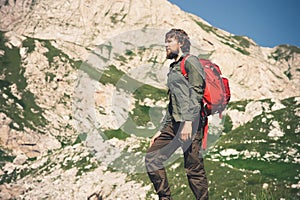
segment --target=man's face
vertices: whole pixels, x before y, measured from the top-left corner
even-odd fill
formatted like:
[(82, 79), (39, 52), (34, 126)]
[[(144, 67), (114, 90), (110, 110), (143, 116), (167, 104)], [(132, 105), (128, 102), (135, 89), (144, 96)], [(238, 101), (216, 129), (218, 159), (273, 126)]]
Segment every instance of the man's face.
[(177, 57), (179, 54), (180, 49), (181, 45), (182, 44), (178, 43), (177, 39), (174, 38), (176, 37), (170, 37), (165, 39), (166, 53), (166, 58), (169, 59), (173, 59), (177, 58)]

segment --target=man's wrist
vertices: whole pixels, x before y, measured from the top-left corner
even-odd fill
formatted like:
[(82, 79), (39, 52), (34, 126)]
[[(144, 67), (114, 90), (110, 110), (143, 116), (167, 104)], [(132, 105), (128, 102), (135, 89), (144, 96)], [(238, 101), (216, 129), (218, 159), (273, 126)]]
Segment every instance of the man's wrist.
[(185, 120), (184, 125), (191, 126), (192, 125), (192, 121), (186, 121)]

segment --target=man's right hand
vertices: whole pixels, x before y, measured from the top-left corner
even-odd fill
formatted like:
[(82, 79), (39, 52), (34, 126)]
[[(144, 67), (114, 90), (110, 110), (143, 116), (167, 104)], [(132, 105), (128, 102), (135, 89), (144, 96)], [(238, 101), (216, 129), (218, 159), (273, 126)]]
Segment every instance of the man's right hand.
[(160, 131), (158, 132), (151, 138), (150, 143), (150, 148), (152, 146), (154, 142), (161, 133)]
[(180, 138), (183, 142), (187, 142), (186, 141), (191, 139), (192, 137), (192, 122), (190, 121), (186, 121), (183, 126), (183, 128), (180, 134)]

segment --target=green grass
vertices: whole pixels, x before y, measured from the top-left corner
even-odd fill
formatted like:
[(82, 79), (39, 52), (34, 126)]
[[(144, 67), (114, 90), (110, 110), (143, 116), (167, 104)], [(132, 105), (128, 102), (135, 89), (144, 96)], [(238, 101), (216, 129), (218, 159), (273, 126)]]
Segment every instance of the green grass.
[[(41, 133), (41, 127), (43, 127), (48, 123), (43, 116), (43, 111), (35, 102), (35, 98), (34, 94), (30, 92), (27, 88), (27, 81), (24, 75), (25, 70), (22, 66), (22, 62), (21, 57), (19, 52), (19, 48), (15, 47), (9, 48), (5, 46), (6, 39), (4, 37), (5, 32), (0, 32), (0, 49), (5, 51), (4, 55), (0, 57), (0, 69), (5, 78), (4, 80), (0, 80), (0, 86), (1, 92), (7, 96), (5, 99), (2, 94), (0, 97), (0, 111), (4, 113), (15, 122), (16, 126), (10, 125), (13, 129), (22, 130), (26, 127)], [(58, 67), (53, 58), (58, 57), (65, 62), (70, 63), (73, 68), (79, 68), (83, 62), (73, 60), (69, 58), (67, 54), (64, 53), (60, 50), (53, 46), (49, 40), (44, 40), (27, 37), (23, 42), (22, 45), (27, 48), (27, 54), (32, 53), (35, 49), (35, 41), (38, 41), (49, 50), (43, 54), (47, 57), (49, 62), (49, 66), (53, 68)], [(17, 86), (17, 90), (22, 98), (20, 99), (13, 95), (10, 89), (10, 87), (15, 84)], [(55, 74), (46, 72), (46, 81), (55, 81)]]
[[(245, 200), (243, 199), (276, 199), (279, 197), (290, 199), (294, 199), (296, 195), (295, 190), (291, 189), (287, 189), (284, 185), (278, 184), (278, 182), (274, 181), (274, 177), (269, 177), (264, 174), (256, 174), (249, 171), (244, 171), (238, 170), (242, 168), (233, 166), (234, 168), (228, 167), (230, 166), (223, 165), (218, 162), (214, 162), (206, 160), (206, 167), (207, 171), (214, 171), (208, 175), (208, 179), (211, 181), (210, 190), (210, 195), (211, 199), (223, 199), (228, 198)], [(248, 163), (253, 165), (254, 170), (258, 170), (255, 167), (257, 162), (252, 163)], [(262, 186), (267, 183), (269, 187), (264, 190)], [(247, 161), (242, 161), (243, 164), (248, 164)]]
[[(298, 184), (300, 165), (292, 160), (296, 157), (287, 156), (287, 152), (289, 148), (299, 149), (300, 135), (295, 133), (300, 121), (299, 117), (295, 114), (295, 110), (300, 107), (295, 102), (295, 98), (289, 98), (282, 101), (286, 108), (274, 111), (264, 110), (262, 114), (254, 118), (253, 120), (238, 128), (227, 132), (227, 134), (222, 136), (214, 148), (205, 157), (205, 167), (209, 183), (209, 193), (210, 199), (265, 200), (280, 199), (293, 200), (299, 198), (299, 189), (288, 187), (294, 184)], [(194, 199), (193, 195), (188, 185), (183, 165), (183, 158), (181, 157), (170, 165), (167, 166), (167, 173), (174, 200), (187, 199)], [(259, 152), (261, 156), (256, 157), (246, 158), (242, 155), (228, 156), (223, 157), (219, 155), (219, 151), (231, 148), (241, 151), (250, 151)], [(276, 140), (267, 136), (273, 121), (278, 121), (285, 134), (280, 140)], [(152, 185), (146, 173), (139, 173), (137, 174), (131, 174), (129, 179), (140, 180), (146, 185)], [(251, 101), (240, 101), (238, 102), (232, 102), (232, 107), (237, 107), (244, 112), (244, 107)], [(269, 152), (273, 152), (281, 157), (267, 159), (262, 157)], [(269, 99), (260, 100), (271, 107), (275, 104)], [(155, 194), (153, 186), (147, 195), (147, 199), (151, 199), (149, 194)], [(169, 167), (175, 163), (179, 163), (179, 167), (174, 170)], [(259, 140), (266, 142), (259, 142), (245, 143), (245, 141), (254, 141)], [(144, 153), (146, 148), (140, 149)], [(263, 189), (263, 185), (269, 186)], [(262, 122), (263, 117), (267, 120)], [(290, 128), (286, 129), (287, 125)]]
[[(249, 171), (249, 172), (257, 170), (261, 173), (258, 174), (262, 177), (263, 181), (268, 183), (277, 190), (266, 191), (252, 188), (246, 194), (248, 195), (252, 193), (261, 195), (262, 197), (255, 199), (277, 199), (277, 197), (281, 197), (289, 199), (296, 199), (297, 193), (296, 189), (288, 188), (285, 186), (298, 183), (297, 177), (300, 171), (300, 165), (294, 161), (296, 154), (292, 156), (286, 154), (292, 148), (299, 151), (299, 146), (300, 136), (296, 130), (299, 126), (300, 118), (295, 113), (296, 109), (299, 109), (299, 104), (297, 105), (293, 97), (283, 100), (282, 103), (287, 107), (274, 111), (265, 111), (260, 115), (253, 118), (253, 120), (240, 127), (236, 128), (220, 138), (214, 151), (209, 154), (208, 158), (213, 157), (218, 154), (221, 150), (228, 149), (234, 149), (241, 152), (246, 150), (250, 152), (257, 152), (260, 156), (248, 158), (241, 154), (224, 157), (218, 157), (221, 161), (229, 164), (235, 168), (233, 169), (239, 169)], [(278, 122), (280, 128), (284, 135), (278, 139), (273, 138), (268, 136), (269, 132), (273, 129), (272, 125), (274, 121)], [(267, 99), (265, 100), (261, 100), (261, 102), (268, 103), (270, 109), (275, 103)], [(270, 154), (271, 151), (277, 157), (263, 157), (267, 154)], [(245, 104), (247, 103), (239, 102), (237, 105), (234, 101), (233, 106)], [(252, 181), (250, 185), (258, 184), (258, 181)], [(245, 143), (245, 141), (265, 141), (263, 142), (250, 142)], [(254, 197), (249, 197), (250, 199), (254, 199)], [(242, 196), (239, 197), (243, 200)]]
[[(144, 105), (139, 104), (147, 98), (153, 100), (155, 105), (155, 101), (163, 100), (166, 99), (167, 92), (166, 90), (157, 88), (147, 84), (142, 83), (132, 78), (127, 75), (122, 71), (116, 68), (116, 66), (112, 65), (105, 69), (102, 73), (96, 70), (91, 65), (87, 65), (82, 69), (86, 72), (93, 78), (96, 79), (98, 78), (100, 83), (104, 84), (111, 84), (116, 86), (117, 90), (121, 89), (133, 95), (136, 100), (135, 107), (129, 115), (129, 117), (123, 128), (130, 133), (134, 132), (138, 134), (136, 128), (138, 126), (147, 126), (147, 123), (154, 120), (154, 124), (159, 123), (156, 121), (157, 117), (151, 118), (149, 111), (154, 112), (152, 115), (161, 115), (161, 109)], [(145, 134), (148, 135), (148, 133)]]
[(94, 71), (96, 70), (90, 66), (87, 66), (84, 71), (86, 71), (91, 77), (94, 73), (94, 78), (99, 77), (99, 82), (100, 82), (105, 85), (106, 84), (111, 84), (115, 85), (118, 89), (123, 89), (128, 92), (133, 93), (133, 94), (137, 100), (144, 101), (145, 98), (148, 98), (156, 100), (156, 101), (161, 100), (166, 97), (167, 92), (166, 90), (157, 88), (147, 84), (142, 83), (132, 78), (127, 75), (122, 71), (118, 69), (114, 65), (110, 65), (107, 69), (104, 70), (102, 74), (98, 71)]
[[(205, 159), (205, 167), (209, 184), (209, 199), (225, 199), (254, 200), (265, 200), (285, 198), (286, 199), (297, 199), (297, 190), (289, 188), (287, 188), (277, 180), (274, 180), (273, 177), (266, 177), (265, 174), (256, 174), (251, 172), (251, 170), (240, 170), (237, 168), (233, 168), (221, 162), (212, 161), (209, 159)], [(167, 175), (171, 190), (172, 196), (174, 200), (190, 199), (194, 199), (194, 196), (189, 188), (187, 179), (183, 165), (183, 158), (181, 157), (172, 164), (179, 163), (178, 167), (174, 169), (169, 167), (173, 165), (166, 166)], [(137, 173), (129, 176), (128, 181), (133, 179), (142, 181), (146, 185), (151, 185), (152, 189), (148, 192), (146, 200), (151, 200), (150, 195), (156, 193), (146, 173)], [(263, 184), (268, 184), (268, 188), (263, 189)], [(284, 170), (283, 166), (278, 166), (281, 171)], [(256, 162), (252, 163), (255, 170)], [(266, 170), (271, 165), (265, 165)], [(241, 163), (246, 164), (246, 160)], [(282, 175), (283, 177), (286, 173)]]
[[(13, 119), (16, 124), (18, 124), (18, 127), (13, 127), (16, 129), (23, 130), (26, 126), (36, 131), (40, 132), (39, 127), (43, 127), (47, 123), (45, 119), (42, 115), (43, 111), (35, 102), (35, 96), (30, 91), (26, 89), (27, 85), (26, 79), (24, 76), (24, 68), (21, 67), (21, 57), (19, 53), (19, 48), (15, 47), (9, 48), (5, 46), (6, 39), (4, 37), (4, 32), (0, 32), (0, 49), (5, 51), (5, 53), (0, 59), (0, 68), (1, 72), (5, 75), (5, 80), (0, 80), (0, 88), (3, 94), (7, 95), (8, 99), (5, 99), (2, 94), (0, 97), (1, 108), (0, 106), (0, 111), (6, 114), (9, 118)], [(17, 87), (17, 89), (20, 94), (22, 98), (20, 100), (12, 94), (10, 88), (14, 83)], [(9, 104), (8, 98), (14, 102)], [(12, 126), (12, 124), (9, 125)]]
[(100, 82), (105, 85), (105, 84), (109, 83), (115, 85), (124, 85), (122, 84), (118, 84), (121, 80), (122, 82), (124, 78), (128, 78), (123, 71), (117, 69), (116, 66), (112, 65), (111, 65), (105, 70), (104, 71), (102, 75), (101, 74)]
[(222, 41), (221, 42), (226, 45), (227, 45), (232, 48), (245, 55), (249, 56), (250, 54), (250, 52), (249, 52), (243, 48), (239, 46), (235, 45), (237, 44), (230, 43), (225, 41), (226, 42)]
[(68, 55), (61, 50), (52, 45), (52, 40), (48, 40), (36, 39), (38, 41), (49, 50), (43, 54), (47, 57), (49, 64), (50, 67), (54, 68), (58, 67), (54, 60), (55, 57), (59, 57), (61, 61), (68, 63), (75, 69), (80, 69), (78, 68), (82, 65), (82, 61), (80, 60), (75, 60), (71, 59)]
[[(54, 137), (60, 142), (61, 145), (61, 148), (63, 148), (71, 145), (72, 144), (72, 140), (71, 138), (64, 135), (58, 135)], [(66, 129), (65, 130), (68, 128), (66, 126)], [(67, 126), (71, 126), (69, 125), (68, 125)]]
[(129, 137), (130, 136), (129, 134), (124, 132), (123, 130), (119, 129), (115, 130), (106, 130), (105, 129), (104, 134), (107, 138), (108, 139), (116, 138), (122, 140), (123, 140)]
[(147, 122), (151, 121), (150, 116), (148, 115), (150, 108), (149, 106), (142, 106), (137, 103), (136, 103), (135, 107), (133, 111), (134, 112), (130, 114), (130, 117), (135, 121), (138, 126), (144, 126), (148, 123)]
[(166, 90), (157, 88), (150, 85), (144, 84), (143, 85), (135, 90), (134, 93), (136, 99), (143, 101), (146, 99), (144, 98), (149, 98), (154, 100), (157, 101), (162, 100), (167, 98), (167, 92)]
[(209, 33), (210, 32), (214, 33), (215, 35), (216, 33), (216, 32), (218, 29), (212, 26), (207, 25), (199, 21), (195, 20), (193, 21), (204, 30)]
[[(293, 98), (289, 98), (282, 101), (286, 108), (281, 109), (270, 112), (264, 112), (260, 115), (253, 118), (253, 120), (231, 131), (228, 135), (223, 137), (219, 142), (219, 146), (223, 146), (229, 148), (233, 148), (242, 149), (248, 146), (247, 144), (243, 144), (243, 141), (256, 140), (264, 140), (268, 143), (263, 145), (257, 144), (250, 144), (252, 147), (252, 149), (260, 150), (264, 153), (272, 148), (272, 147), (275, 142), (277, 149), (271, 151), (280, 153), (283, 149), (287, 150), (287, 148), (292, 147), (297, 148), (297, 144), (300, 140), (299, 134), (295, 134), (296, 129), (299, 125), (300, 117), (295, 114), (295, 110), (300, 106), (297, 106)], [(278, 141), (274, 138), (267, 136), (273, 127), (273, 123), (274, 121), (278, 122), (281, 130), (285, 135)], [(239, 102), (238, 104), (235, 102), (231, 105), (231, 109), (236, 107), (237, 105), (246, 105), (246, 103)], [(267, 100), (262, 100), (262, 102), (269, 102), (269, 106), (272, 106), (274, 103)], [(240, 108), (243, 110), (243, 107)]]
[(35, 49), (35, 42), (33, 38), (27, 37), (23, 42), (22, 46), (27, 48), (27, 52), (28, 54), (32, 53)]
[(274, 179), (280, 182), (288, 181), (292, 183), (293, 182), (295, 182), (295, 178), (300, 172), (300, 165), (298, 164), (291, 163), (277, 162), (268, 162), (260, 160), (252, 159), (232, 159), (228, 161), (225, 162), (227, 163), (238, 169), (244, 169), (252, 171), (259, 170), (261, 175), (270, 179)]
[(224, 117), (223, 115), (224, 121), (224, 125), (223, 132), (227, 133), (231, 131), (233, 127), (233, 123), (229, 115), (225, 115)]
[(297, 46), (287, 45), (280, 45), (275, 48), (275, 49), (271, 54), (269, 57), (270, 58), (272, 58), (277, 61), (283, 60), (287, 61), (291, 59), (294, 53), (295, 54), (300, 54), (300, 50)]
[(102, 72), (96, 69), (92, 66), (89, 64), (85, 62), (83, 62), (80, 67), (80, 70), (88, 74), (90, 78), (95, 80), (99, 80), (102, 74)]
[(51, 82), (54, 81), (55, 76), (56, 78), (55, 74), (48, 72), (46, 72), (45, 75), (45, 79), (47, 82)]
[[(233, 199), (248, 200), (255, 199), (264, 200), (285, 198), (286, 199), (297, 199), (297, 191), (293, 189), (286, 188), (284, 183), (276, 180), (272, 177), (266, 177), (265, 174), (256, 174), (246, 170), (242, 171), (235, 167), (235, 168), (230, 167), (219, 162), (215, 162), (206, 160), (206, 169), (208, 173), (208, 178), (211, 183), (209, 187), (210, 197), (212, 199)], [(252, 164), (254, 170), (257, 163), (252, 161), (249, 166)], [(266, 183), (268, 184), (268, 188), (264, 190), (262, 186)], [(245, 165), (247, 164), (247, 161), (240, 161)], [(266, 165), (265, 168), (270, 167), (270, 165)]]
[[(299, 48), (295, 46), (285, 45), (280, 45), (275, 48), (275, 49), (268, 57), (269, 59), (273, 59), (276, 61), (283, 61), (287, 62), (296, 54), (300, 54), (300, 50)], [(291, 70), (291, 67), (289, 66), (287, 70), (284, 73), (288, 78), (290, 81), (293, 77), (292, 76)]]
[(2, 169), (2, 168), (5, 164), (7, 162), (13, 162), (13, 161), (15, 158), (16, 157), (9, 154), (9, 153), (1, 149), (0, 150), (0, 169)]
[(53, 65), (55, 63), (54, 60), (55, 57), (59, 57), (60, 59), (66, 61), (64, 62), (69, 62), (74, 69), (79, 69), (79, 68), (82, 63), (82, 61), (80, 60), (75, 60), (71, 59), (68, 55), (59, 49), (52, 45), (53, 40), (46, 40), (28, 37), (25, 37), (27, 38), (23, 41), (22, 46), (27, 48), (27, 54), (28, 54), (32, 53), (35, 49), (35, 41), (37, 41), (41, 43), (42, 45), (48, 49), (48, 51), (43, 54), (47, 57), (49, 64), (49, 66)]
[(70, 159), (68, 158), (70, 157), (66, 157), (64, 161), (61, 163), (60, 164), (63, 170), (67, 170), (75, 167), (76, 168), (78, 169), (76, 176), (80, 176), (87, 172), (92, 171), (97, 168), (98, 164), (97, 162), (92, 162), (91, 159), (94, 156), (91, 154), (86, 155), (88, 156), (81, 157), (81, 158), (77, 160), (73, 160), (74, 156)]
[(251, 43), (250, 42), (249, 40), (242, 36), (239, 36), (235, 35), (231, 37), (240, 43), (239, 44), (239, 45), (245, 48), (249, 48)]
[(250, 100), (243, 100), (239, 101), (233, 101), (235, 102), (231, 101), (229, 103), (227, 109), (233, 110), (235, 109), (239, 111), (244, 112), (247, 104), (252, 101)]
[(127, 58), (125, 56), (121, 55), (115, 53), (115, 55), (114, 59), (121, 62), (121, 65), (128, 63)]
[[(15, 168), (12, 173), (8, 174), (6, 171), (3, 175), (0, 176), (0, 185), (7, 183), (8, 184), (17, 181), (15, 180), (21, 179), (29, 175), (35, 175), (40, 174), (45, 171), (49, 171), (53, 166), (50, 166), (54, 164), (50, 162), (52, 161), (48, 158), (46, 162), (42, 165), (35, 169), (23, 168)], [(25, 164), (29, 164), (31, 161), (30, 162), (29, 158)]]
[(193, 21), (205, 31), (209, 33), (211, 32), (221, 39), (220, 42), (232, 48), (245, 55), (250, 55), (250, 52), (245, 49), (249, 48), (252, 43), (246, 38), (242, 36), (235, 36), (237, 35), (232, 36), (228, 36), (222, 35), (219, 33), (218, 34), (218, 29), (212, 26), (207, 25), (199, 21), (195, 20)]
[(75, 140), (72, 145), (78, 144), (84, 141), (86, 141), (87, 137), (88, 134), (86, 133), (83, 133), (79, 134)]
[(125, 52), (125, 55), (131, 57), (128, 59), (131, 59), (135, 56), (137, 55), (131, 50), (127, 49)]

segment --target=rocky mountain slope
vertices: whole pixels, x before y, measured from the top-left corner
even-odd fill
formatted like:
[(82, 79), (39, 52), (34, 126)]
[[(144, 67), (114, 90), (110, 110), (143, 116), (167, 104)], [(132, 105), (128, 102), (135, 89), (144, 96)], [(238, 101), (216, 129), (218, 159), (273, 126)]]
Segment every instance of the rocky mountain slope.
[[(154, 199), (152, 186), (144, 178), (143, 156), (150, 137), (158, 130), (166, 104), (166, 92), (165, 81), (169, 61), (165, 60), (164, 43), (164, 33), (172, 27), (184, 28), (189, 34), (193, 45), (192, 53), (212, 60), (221, 66), (223, 72), (229, 79), (232, 92), (232, 103), (228, 109), (226, 118), (221, 121), (212, 117), (210, 131), (214, 139), (207, 157), (208, 169), (211, 173), (211, 190), (213, 197), (230, 196), (228, 188), (220, 195), (213, 192), (225, 186), (218, 185), (214, 179), (218, 171), (212, 167), (219, 164), (224, 167), (249, 170), (251, 175), (247, 172), (245, 182), (250, 182), (249, 177), (256, 178), (251, 171), (259, 170), (270, 188), (291, 189), (290, 196), (299, 193), (299, 161), (299, 137), (300, 49), (294, 46), (282, 45), (272, 48), (261, 47), (248, 37), (234, 35), (214, 27), (198, 17), (184, 12), (165, 0), (114, 0), (109, 2), (102, 0), (49, 1), (9, 0), (0, 2), (0, 66), (1, 70), (0, 79), (1, 100), (0, 115), (0, 146), (1, 168), (0, 195), (2, 199), (85, 199), (89, 196), (100, 192), (105, 199)], [(259, 161), (285, 163), (296, 172), (288, 175), (288, 179), (280, 179), (272, 182), (263, 169), (249, 169), (239, 162), (245, 158)], [(176, 162), (174, 157), (170, 162), (175, 173), (181, 164)], [(179, 181), (178, 188), (184, 189), (178, 196), (186, 195), (183, 183)], [(284, 161), (283, 155), (273, 149), (280, 149), (289, 155)], [(251, 146), (235, 146), (240, 139), (243, 144), (248, 142)], [(264, 134), (263, 139), (256, 135), (258, 132)], [(250, 138), (243, 135), (250, 131)], [(257, 144), (261, 144), (265, 148), (257, 148)], [(277, 117), (279, 112), (284, 118)], [(290, 143), (292, 137), (296, 143)]]

